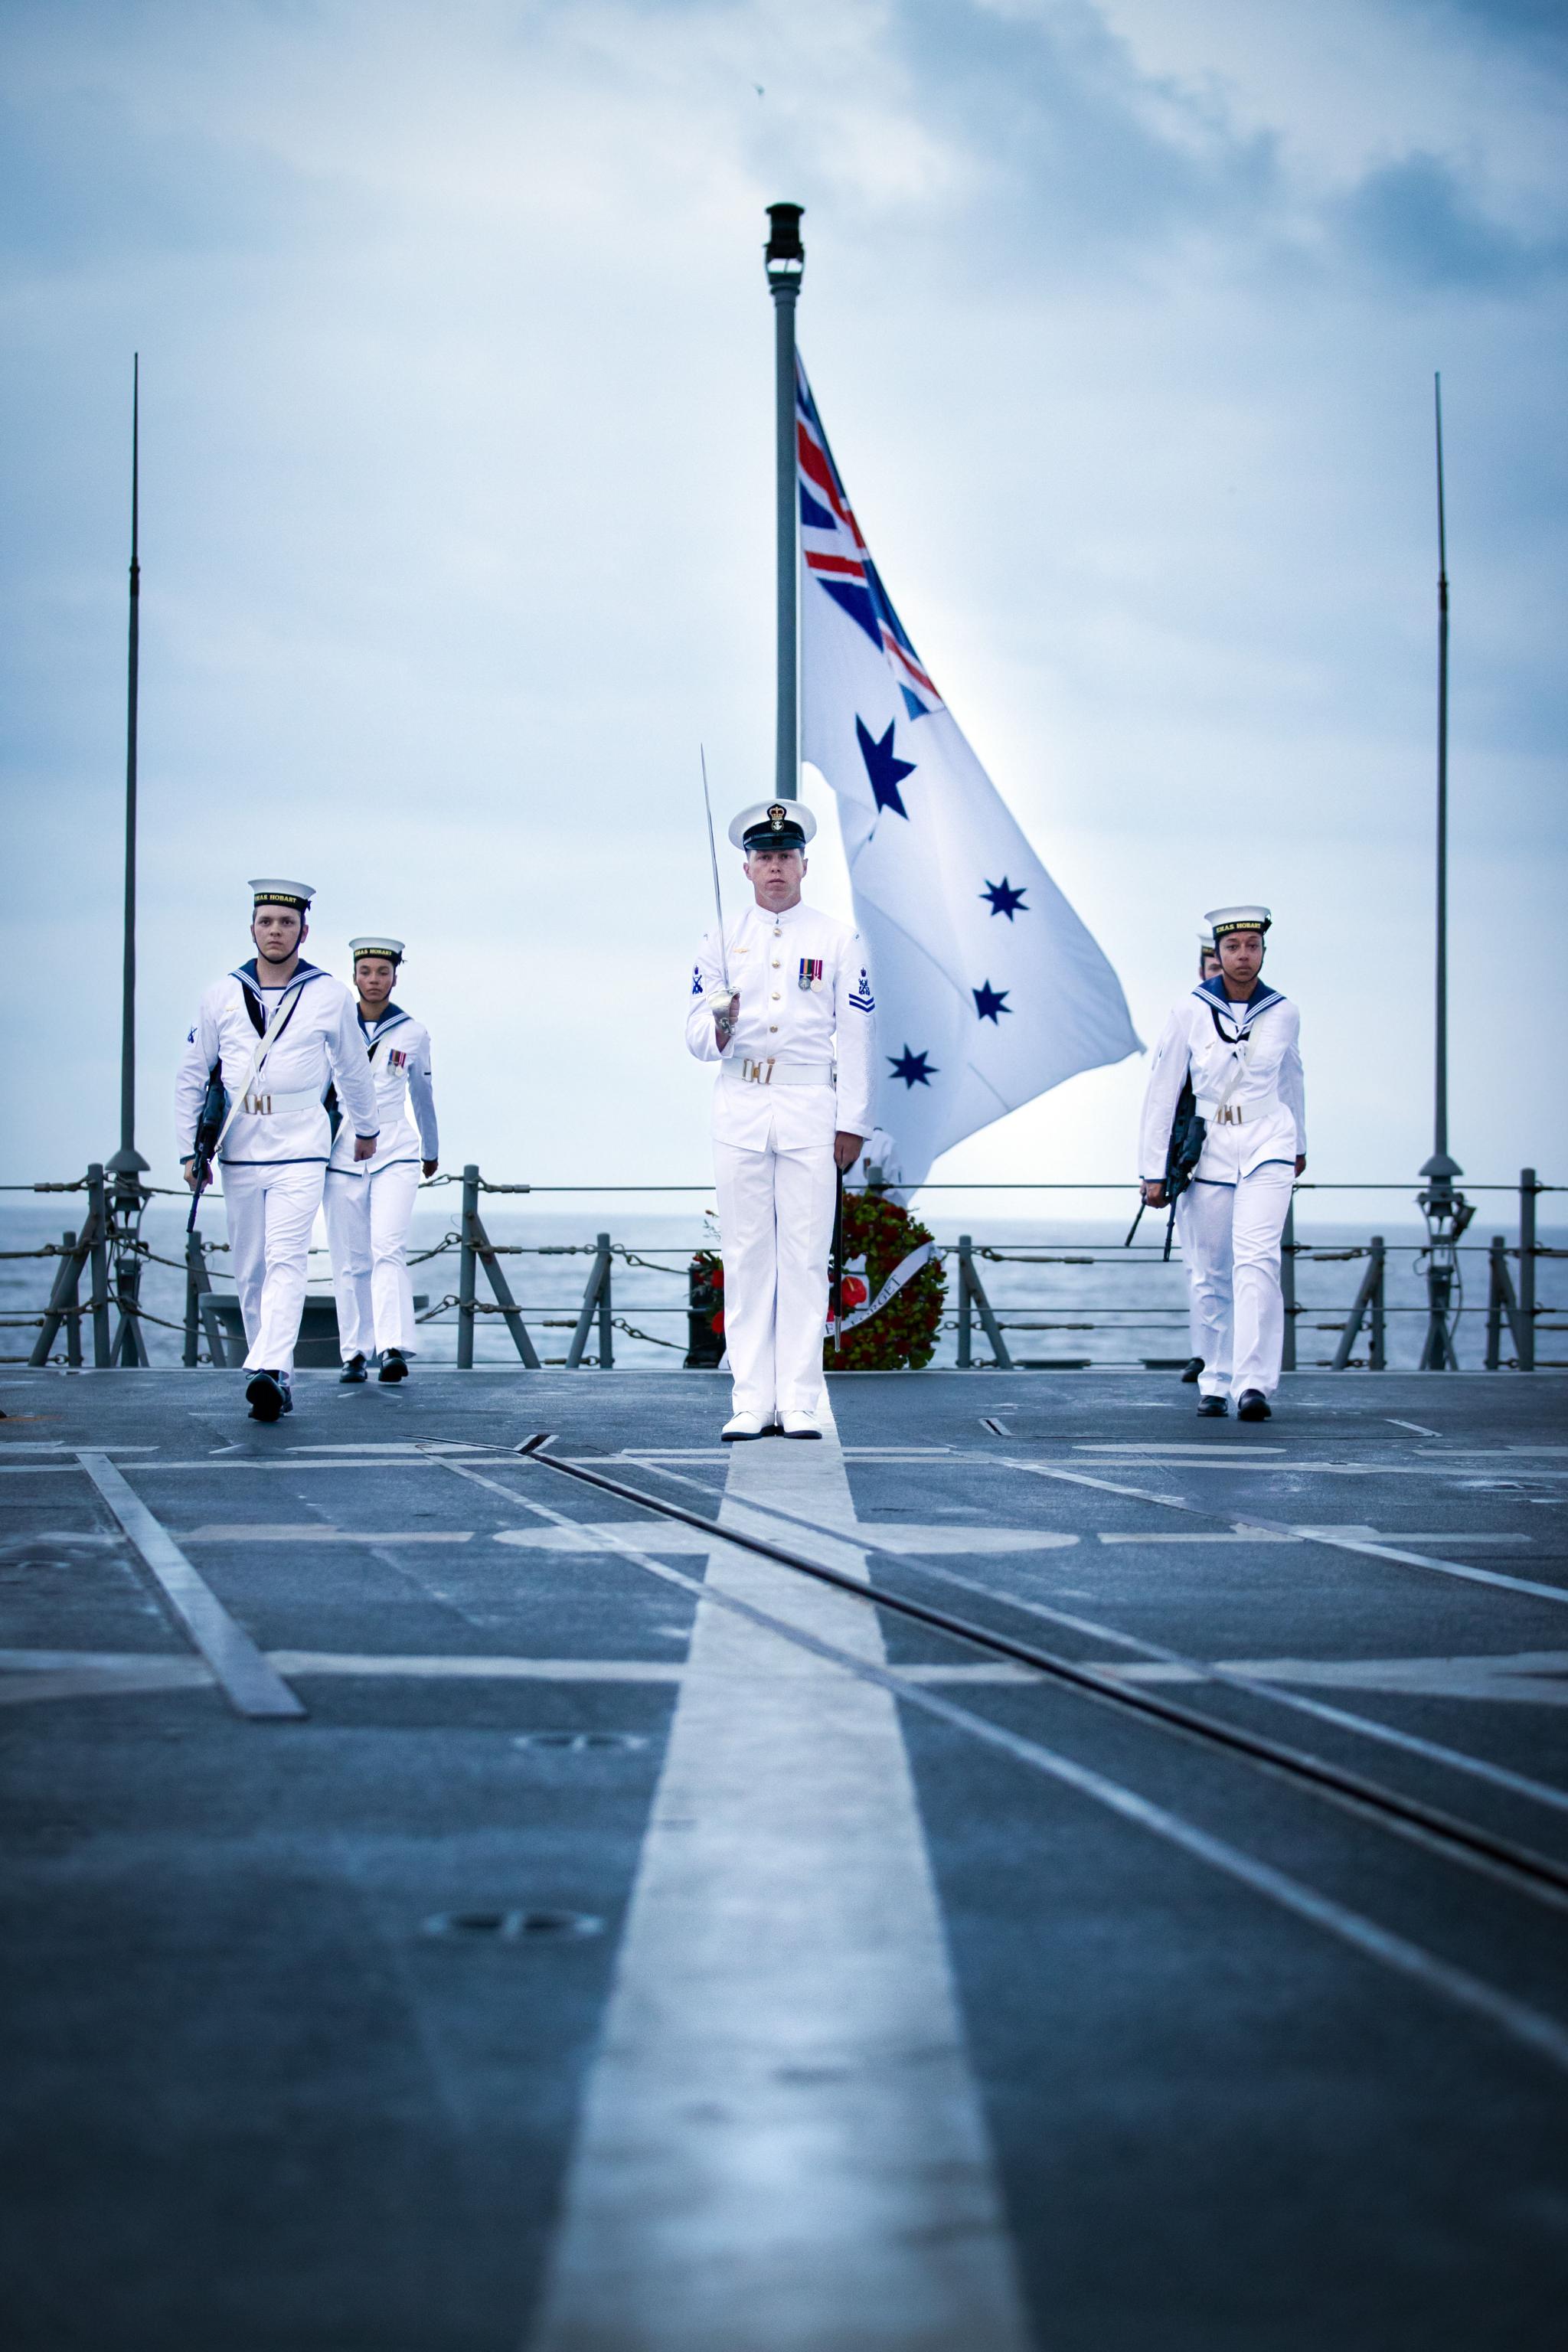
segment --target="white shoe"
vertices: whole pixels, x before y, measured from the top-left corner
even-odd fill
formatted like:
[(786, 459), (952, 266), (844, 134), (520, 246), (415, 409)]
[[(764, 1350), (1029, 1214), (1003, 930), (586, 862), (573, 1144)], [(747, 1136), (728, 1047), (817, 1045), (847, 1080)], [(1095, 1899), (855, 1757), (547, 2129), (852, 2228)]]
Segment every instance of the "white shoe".
[(821, 1440), (823, 1433), (814, 1416), (803, 1411), (784, 1410), (781, 1415), (784, 1436), (789, 1439)]
[(763, 1435), (767, 1425), (760, 1415), (748, 1412), (738, 1412), (725, 1423), (721, 1432), (722, 1442), (729, 1443), (759, 1439)]

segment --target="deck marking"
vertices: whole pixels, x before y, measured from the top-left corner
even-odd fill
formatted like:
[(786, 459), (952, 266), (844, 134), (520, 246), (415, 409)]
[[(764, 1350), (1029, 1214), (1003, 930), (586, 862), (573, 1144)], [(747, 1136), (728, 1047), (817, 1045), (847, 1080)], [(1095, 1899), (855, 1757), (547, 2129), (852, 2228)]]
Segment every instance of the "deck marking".
[[(1209, 1664), (1151, 1640), (1029, 1597), (1000, 1591), (960, 1571), (925, 1562), (924, 1575), (984, 1599), (999, 1600), (1018, 1612), (1137, 1653), (1143, 1663), (1129, 1666), (1095, 1662), (1098, 1670), (1132, 1681), (1227, 1684), (1297, 1713), (1328, 1722), (1364, 1738), (1414, 1754), (1553, 1809), (1568, 1811), (1568, 1792), (1469, 1754), (1283, 1687), (1267, 1677), (1281, 1662), (1216, 1661)], [(1506, 1667), (1509, 1680), (1505, 1688), (1465, 1687), (1449, 1695), (1563, 1704), (1553, 1690), (1520, 1689), (1521, 1678), (1555, 1675), (1557, 1653), (1531, 1653), (1508, 1660), (1446, 1661), (1447, 1666)], [(794, 1526), (814, 1528), (816, 1524), (775, 1502), (772, 1516)], [(660, 1474), (675, 1483), (695, 1486), (698, 1482), (666, 1470)], [(1061, 1587), (1058, 1598), (1090, 1598), (1089, 1594)], [(1163, 1540), (1205, 1540), (1208, 1538), (1180, 1537)], [(1304, 1680), (1317, 1679), (1310, 1665)]]
[[(865, 1680), (888, 1687), (913, 1706), (1096, 1802), (1163, 1842), (1170, 1843), (1370, 1958), (1486, 2021), (1568, 2073), (1568, 2032), (1557, 2021), (1251, 1856), (1094, 1771), (931, 1690), (900, 1686), (889, 1671), (733, 1592), (706, 1589), (686, 1572), (640, 1553), (628, 1540), (626, 1556), (653, 1574), (732, 1611)], [(565, 1523), (563, 1516), (453, 1463), (447, 1465), (527, 1510)], [(535, 2347), (535, 2352), (594, 2352), (587, 2343), (574, 2347), (569, 2339), (560, 2347)], [(730, 2337), (715, 2338), (710, 2352), (733, 2352)]]
[(474, 1530), (363, 1532), (318, 1523), (273, 1523), (206, 1525), (181, 1533), (181, 1542), (231, 1543), (259, 1541), (280, 1543), (324, 1542), (404, 1546), (463, 1544), (473, 1540)]
[(219, 1601), (159, 1521), (102, 1453), (81, 1450), (77, 1458), (156, 1581), (172, 1612), (212, 1670), (235, 1711), (250, 1718), (302, 1718), (306, 1711), (300, 1700)]
[[(876, 1614), (852, 1598), (709, 1538), (710, 1568), (623, 1941), (603, 2042), (587, 2094), (535, 2352), (576, 2352), (614, 2345), (657, 2352), (1022, 2352), (1029, 2339), (964, 2041), (917, 1804)], [(721, 1517), (744, 1527), (777, 1495), (808, 1498), (819, 1517), (852, 1532), (855, 1519), (837, 1437), (809, 1448), (779, 1444), (734, 1449)], [(806, 1636), (811, 1653), (781, 1676), (778, 1639), (755, 1621), (760, 1601)], [(845, 1653), (876, 1669), (874, 1681), (844, 1675), (827, 1658)], [(864, 1576), (864, 1556), (835, 1539), (834, 1560)], [(739, 1615), (718, 1596), (752, 1604)]]
[[(1568, 1587), (1555, 1587), (1461, 1563), (1440, 1560), (1384, 1542), (1373, 1542), (1317, 1528), (1299, 1527), (1250, 1517), (1233, 1521), (1233, 1526), (1256, 1528), (1269, 1536), (1298, 1536), (1329, 1547), (1415, 1567), (1465, 1580), (1511, 1591), (1562, 1605), (1568, 1605)], [(1006, 1466), (1027, 1474), (1079, 1485), (1204, 1517), (1219, 1516), (1183, 1498), (1115, 1484), (1054, 1465), (1025, 1462), (1010, 1457), (995, 1457)]]
[(1437, 1438), (1440, 1433), (1418, 1424), (1392, 1416), (1384, 1416), (1390, 1424), (1414, 1433), (1428, 1438)]
[[(326, 1653), (277, 1650), (267, 1654), (272, 1665), (289, 1675), (437, 1680), (537, 1680), (548, 1682), (669, 1685), (681, 1683), (688, 1671), (684, 1660), (548, 1659), (510, 1655), (452, 1654), (431, 1654)], [(905, 1665), (889, 1670), (900, 1684), (974, 1685), (1033, 1684), (1044, 1678), (1036, 1671), (1001, 1660), (994, 1664)], [(769, 1677), (752, 1672), (740, 1678), (749, 1685), (796, 1670), (787, 1657), (773, 1666)]]
[[(886, 1551), (916, 1555), (1000, 1555), (1074, 1548), (1081, 1540), (1076, 1533), (1037, 1529), (853, 1521), (848, 1531)], [(574, 1523), (569, 1528), (508, 1528), (495, 1532), (492, 1540), (510, 1547), (591, 1552), (614, 1550), (622, 1537), (633, 1537), (644, 1549), (662, 1554), (707, 1556), (713, 1540), (700, 1529), (668, 1521), (660, 1526), (628, 1520)]]

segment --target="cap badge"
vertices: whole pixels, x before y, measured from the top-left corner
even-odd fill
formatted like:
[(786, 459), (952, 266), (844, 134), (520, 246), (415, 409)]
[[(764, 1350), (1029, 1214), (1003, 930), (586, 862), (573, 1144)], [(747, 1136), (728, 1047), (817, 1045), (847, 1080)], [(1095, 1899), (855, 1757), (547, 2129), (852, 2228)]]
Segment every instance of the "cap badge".
[(768, 806), (766, 814), (770, 826), (775, 831), (784, 828), (787, 821), (788, 813), (783, 803), (775, 803)]

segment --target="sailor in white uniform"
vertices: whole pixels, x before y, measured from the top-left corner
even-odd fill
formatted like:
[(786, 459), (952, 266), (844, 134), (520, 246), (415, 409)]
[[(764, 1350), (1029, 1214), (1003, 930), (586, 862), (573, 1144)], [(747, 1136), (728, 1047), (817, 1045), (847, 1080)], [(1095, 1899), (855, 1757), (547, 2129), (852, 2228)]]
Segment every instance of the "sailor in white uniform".
[(724, 1328), (733, 1381), (732, 1414), (721, 1433), (726, 1441), (758, 1438), (777, 1423), (790, 1439), (820, 1438), (825, 1399), (823, 1370), (828, 1270), (838, 1171), (851, 1168), (873, 1126), (875, 1000), (866, 954), (852, 927), (802, 903), (801, 887), (816, 819), (800, 803), (775, 801), (744, 810), (729, 827), (730, 840), (742, 849), (753, 903), (702, 940), (690, 985), (686, 1040), (694, 1057), (720, 1065), (713, 1097), (712, 1131), (724, 1275)]
[(321, 1202), (331, 1139), (323, 1098), (329, 1081), (336, 1085), (356, 1159), (369, 1160), (375, 1150), (379, 1123), (375, 1090), (353, 1000), (342, 982), (300, 957), (313, 890), (301, 883), (270, 878), (252, 880), (254, 957), (205, 991), (176, 1078), (176, 1122), (184, 1176), (194, 1190), (205, 1174), (193, 1150), (209, 1073), (216, 1073), (228, 1096), (228, 1110), (217, 1150), (234, 1270), (247, 1339), (247, 1400), (254, 1418), (272, 1422), (292, 1408), (291, 1369), (306, 1290), (310, 1230)]
[(1259, 978), (1271, 917), (1267, 907), (1245, 906), (1218, 908), (1208, 916), (1222, 968), (1218, 978), (1202, 982), (1174, 1007), (1156, 1048), (1144, 1104), (1140, 1158), (1144, 1197), (1151, 1206), (1163, 1206), (1166, 1150), (1182, 1085), (1189, 1074), (1206, 1131), (1184, 1240), (1201, 1339), (1200, 1414), (1223, 1417), (1233, 1397), (1241, 1420), (1267, 1420), (1279, 1375), (1285, 1329), (1280, 1273), (1282, 1233), (1294, 1181), (1306, 1167), (1304, 1091), (1297, 1006)]
[(428, 1031), (390, 999), (405, 951), (404, 942), (383, 931), (350, 940), (358, 1016), (377, 1091), (380, 1129), (376, 1154), (368, 1163), (355, 1158), (347, 1124), (338, 1128), (327, 1171), (324, 1204), (333, 1274), (344, 1384), (363, 1383), (367, 1356), (379, 1354), (382, 1383), (404, 1380), (417, 1340), (406, 1248), (420, 1177), (437, 1173), (438, 1149)]
[[(1190, 1358), (1181, 1375), (1184, 1384), (1196, 1383), (1203, 1369), (1203, 1349), (1205, 1343), (1197, 1290), (1189, 1279), (1189, 1330)], [(1191, 1268), (1193, 1255), (1191, 1226), (1194, 1195), (1190, 1183), (1178, 1196), (1174, 1205), (1174, 1230), (1184, 1265)], [(1214, 935), (1205, 923), (1197, 935), (1199, 950), (1197, 979), (1200, 983), (1218, 977), (1221, 969)]]

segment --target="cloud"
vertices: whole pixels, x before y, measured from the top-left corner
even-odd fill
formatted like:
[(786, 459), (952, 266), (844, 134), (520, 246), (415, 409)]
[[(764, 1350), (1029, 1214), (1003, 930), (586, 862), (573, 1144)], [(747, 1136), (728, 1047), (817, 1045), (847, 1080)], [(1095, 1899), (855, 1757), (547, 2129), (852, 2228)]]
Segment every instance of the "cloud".
[(1544, 279), (1561, 276), (1568, 263), (1568, 242), (1557, 237), (1531, 241), (1486, 216), (1453, 164), (1432, 153), (1415, 152), (1370, 172), (1349, 194), (1333, 200), (1325, 210), (1346, 256), (1413, 289), (1508, 295), (1531, 289)]

